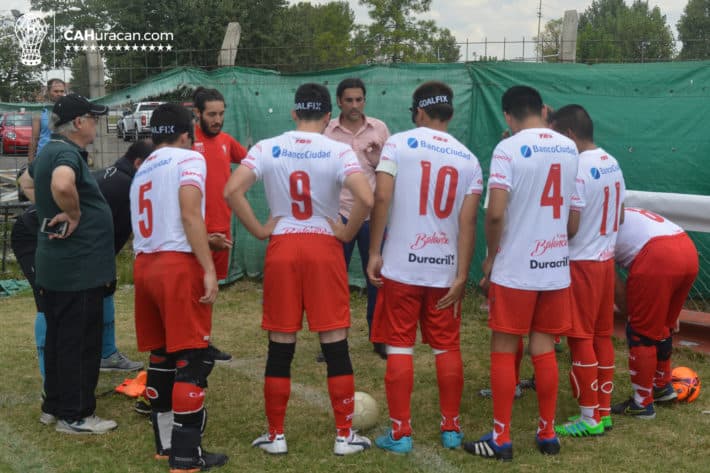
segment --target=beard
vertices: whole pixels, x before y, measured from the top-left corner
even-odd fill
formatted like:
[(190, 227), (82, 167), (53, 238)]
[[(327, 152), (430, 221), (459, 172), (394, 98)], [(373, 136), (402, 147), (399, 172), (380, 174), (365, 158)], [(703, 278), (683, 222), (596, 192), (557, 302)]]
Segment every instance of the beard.
[(211, 137), (217, 136), (221, 131), (222, 129), (222, 125), (219, 125), (219, 127), (216, 132), (211, 130), (208, 125), (206, 121), (202, 119), (200, 119), (200, 127), (202, 131), (206, 136)]

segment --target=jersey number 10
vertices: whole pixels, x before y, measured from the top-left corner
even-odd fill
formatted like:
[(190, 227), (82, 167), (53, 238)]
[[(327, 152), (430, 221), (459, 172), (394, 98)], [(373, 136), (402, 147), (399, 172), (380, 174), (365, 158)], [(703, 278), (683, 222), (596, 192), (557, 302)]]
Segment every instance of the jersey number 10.
[[(433, 205), (436, 216), (441, 219), (448, 217), (451, 213), (454, 207), (455, 197), (458, 181), (458, 173), (455, 167), (448, 166), (443, 166), (438, 171), (434, 194), (435, 192)], [(429, 191), (429, 187), (431, 175), (431, 162), (427, 161), (421, 161), (422, 175), (420, 189), (420, 196), (419, 215), (427, 215)], [(448, 189), (445, 197), (444, 195), (444, 189), (448, 185)]]

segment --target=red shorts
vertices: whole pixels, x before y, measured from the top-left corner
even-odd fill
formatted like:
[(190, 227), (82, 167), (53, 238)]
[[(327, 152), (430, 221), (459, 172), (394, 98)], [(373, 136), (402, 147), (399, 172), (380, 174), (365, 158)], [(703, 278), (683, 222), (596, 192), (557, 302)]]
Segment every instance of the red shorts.
[(511, 288), (491, 283), (489, 291), (489, 327), (494, 331), (517, 335), (522, 335), (534, 332), (562, 335), (571, 327), (571, 292), (570, 288), (546, 291), (526, 290)]
[(227, 278), (230, 259), (230, 251), (228, 248), (227, 250), (213, 251), (211, 252), (218, 280), (220, 281)]
[(372, 323), (371, 338), (373, 342), (383, 343), (395, 347), (413, 347), (416, 342), (417, 324), (421, 327), (422, 341), (435, 349), (444, 350), (460, 350), (460, 332), (461, 306), (460, 302), (440, 311), (436, 309), (437, 302), (448, 292), (449, 288), (435, 288), (405, 284), (383, 278), (383, 287), (379, 289)]
[(654, 340), (661, 340), (670, 336), (670, 331), (674, 326), (699, 270), (697, 249), (686, 233), (672, 236), (653, 238), (643, 247), (632, 263), (626, 284), (626, 291), (628, 318), (629, 323), (635, 332)]
[(314, 332), (321, 332), (350, 327), (349, 291), (348, 280), (342, 245), (334, 236), (315, 234), (287, 234), (272, 236), (267, 247), (264, 263), (264, 294), (262, 328), (269, 331), (290, 333), (298, 331), (302, 328), (303, 311), (306, 311), (309, 329)]
[(572, 327), (565, 333), (568, 337), (588, 339), (598, 336), (606, 337), (613, 335), (613, 317), (615, 272), (614, 259), (605, 261), (572, 261), (570, 267), (571, 276), (572, 306), (571, 317)]
[(139, 254), (134, 263), (135, 309), (136, 338), (139, 351), (148, 351), (164, 347), (170, 353), (182, 350), (207, 347), (210, 338), (211, 326), (212, 305), (199, 303), (199, 299), (204, 295), (203, 275), (204, 271), (193, 254), (177, 252), (159, 252), (150, 254)]

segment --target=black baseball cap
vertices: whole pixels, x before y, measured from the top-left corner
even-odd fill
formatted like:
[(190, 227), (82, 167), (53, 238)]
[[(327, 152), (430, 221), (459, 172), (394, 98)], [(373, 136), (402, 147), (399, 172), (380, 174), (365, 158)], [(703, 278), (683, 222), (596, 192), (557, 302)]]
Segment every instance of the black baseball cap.
[(55, 104), (53, 108), (53, 113), (57, 115), (59, 119), (54, 126), (59, 126), (69, 122), (77, 117), (88, 114), (100, 116), (108, 113), (108, 107), (104, 105), (100, 105), (92, 103), (84, 97), (75, 93), (71, 93), (60, 98)]

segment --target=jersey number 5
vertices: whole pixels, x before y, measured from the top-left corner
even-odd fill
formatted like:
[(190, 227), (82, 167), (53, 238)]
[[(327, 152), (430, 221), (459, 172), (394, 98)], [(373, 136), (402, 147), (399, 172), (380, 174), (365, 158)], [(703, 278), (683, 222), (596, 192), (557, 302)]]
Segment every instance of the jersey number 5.
[[(438, 218), (443, 219), (449, 216), (453, 209), (458, 181), (458, 173), (455, 167), (448, 166), (444, 166), (437, 172), (437, 179), (435, 187), (434, 206), (434, 212)], [(431, 162), (427, 161), (421, 161), (422, 173), (420, 189), (420, 196), (419, 215), (426, 215), (428, 206), (429, 187), (431, 175)], [(448, 189), (445, 197), (444, 195), (444, 189), (448, 182)]]
[(289, 180), (290, 194), (293, 201), (291, 206), (293, 216), (299, 220), (306, 220), (313, 216), (313, 209), (310, 190), (310, 182), (309, 175), (303, 171), (296, 171), (290, 174)]
[(553, 219), (557, 219), (561, 218), (561, 208), (564, 202), (564, 200), (561, 194), (561, 169), (560, 164), (552, 164), (550, 168), (540, 201), (540, 206), (551, 206), (553, 209)]
[(139, 213), (141, 216), (145, 215), (145, 219), (139, 219), (139, 230), (142, 237), (147, 238), (152, 235), (153, 227), (153, 216), (152, 201), (145, 195), (152, 189), (152, 181), (148, 181), (139, 187)]

